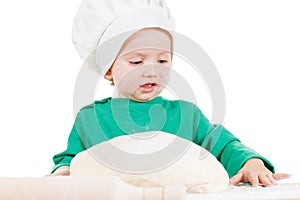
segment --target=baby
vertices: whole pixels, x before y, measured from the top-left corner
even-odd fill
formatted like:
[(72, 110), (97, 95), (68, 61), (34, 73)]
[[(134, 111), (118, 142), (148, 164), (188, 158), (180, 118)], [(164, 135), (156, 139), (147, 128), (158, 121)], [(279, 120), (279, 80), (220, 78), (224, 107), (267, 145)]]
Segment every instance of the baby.
[[(273, 165), (265, 158), (243, 144), (227, 130), (222, 125), (212, 125), (195, 104), (180, 100), (172, 101), (158, 96), (168, 83), (168, 79), (172, 64), (173, 37), (169, 28), (163, 21), (167, 19), (171, 21), (167, 7), (163, 0), (129, 0), (125, 1), (115, 0), (85, 0), (81, 6), (95, 9), (81, 9), (78, 16), (85, 12), (89, 14), (97, 13), (110, 22), (90, 20), (97, 26), (104, 26), (102, 34), (96, 34), (101, 37), (96, 40), (101, 43), (109, 31), (115, 33), (120, 30), (115, 27), (119, 19), (119, 27), (128, 25), (130, 31), (136, 30), (120, 44), (120, 48), (112, 64), (101, 73), (115, 86), (117, 91), (112, 98), (103, 99), (81, 109), (77, 116), (68, 141), (68, 146), (65, 151), (54, 156), (54, 167), (51, 175), (70, 175), (70, 162), (77, 154), (105, 141), (125, 135), (144, 132), (159, 131), (176, 135), (181, 138), (188, 140), (208, 150), (223, 166), (229, 175), (231, 184), (237, 184), (241, 182), (250, 182), (254, 186), (261, 184), (265, 186), (277, 185), (276, 180), (287, 178), (289, 174), (275, 173)], [(143, 27), (133, 23), (138, 21), (143, 21)], [(154, 20), (160, 16), (164, 16), (162, 20)], [(216, 141), (216, 145), (211, 146), (212, 141)], [(100, 48), (98, 43), (95, 48)], [(150, 24), (149, 19), (153, 20)]]

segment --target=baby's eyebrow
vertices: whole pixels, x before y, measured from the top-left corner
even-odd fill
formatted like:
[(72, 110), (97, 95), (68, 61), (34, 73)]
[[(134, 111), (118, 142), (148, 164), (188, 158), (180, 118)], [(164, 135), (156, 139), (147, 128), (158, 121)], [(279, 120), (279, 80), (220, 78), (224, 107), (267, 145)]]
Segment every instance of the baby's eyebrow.
[[(126, 55), (129, 56), (139, 56), (144, 57), (150, 54), (139, 52), (132, 52)], [(166, 55), (171, 53), (167, 51), (160, 51), (156, 54), (160, 56), (162, 55)]]

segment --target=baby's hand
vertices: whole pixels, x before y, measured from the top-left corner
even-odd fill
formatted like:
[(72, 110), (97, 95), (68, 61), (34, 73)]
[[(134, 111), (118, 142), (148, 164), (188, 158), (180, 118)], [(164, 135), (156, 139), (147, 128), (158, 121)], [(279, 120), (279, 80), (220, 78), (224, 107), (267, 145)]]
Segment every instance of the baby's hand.
[(49, 175), (52, 176), (57, 176), (61, 175), (66, 176), (70, 175), (70, 167), (68, 166), (62, 166), (58, 168), (51, 174)]
[(230, 184), (237, 184), (241, 182), (249, 182), (251, 183), (253, 187), (258, 186), (260, 183), (264, 186), (272, 186), (277, 185), (277, 184), (276, 180), (285, 179), (290, 177), (290, 175), (289, 174), (281, 173), (274, 174), (269, 170), (266, 168), (262, 160), (257, 158), (254, 158), (247, 161), (237, 174), (230, 179)]

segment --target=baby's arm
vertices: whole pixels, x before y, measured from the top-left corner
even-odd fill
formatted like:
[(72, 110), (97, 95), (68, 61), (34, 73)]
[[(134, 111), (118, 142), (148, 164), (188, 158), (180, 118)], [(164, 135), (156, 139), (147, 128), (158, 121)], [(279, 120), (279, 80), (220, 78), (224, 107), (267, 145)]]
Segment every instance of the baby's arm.
[(82, 143), (78, 135), (75, 124), (72, 129), (71, 133), (68, 140), (68, 146), (66, 150), (54, 156), (53, 159), (55, 165), (52, 170), (51, 175), (70, 175), (70, 169), (69, 164), (70, 166), (71, 161), (76, 154), (84, 150), (85, 150), (85, 148)]
[(49, 175), (54, 176), (58, 176), (60, 175), (65, 176), (69, 176), (70, 174), (70, 167), (68, 166), (62, 166), (58, 168), (51, 174)]
[(250, 148), (242, 144), (238, 138), (237, 138), (221, 125), (214, 125), (210, 124), (209, 120), (203, 115), (201, 111), (196, 108), (196, 112), (198, 119), (199, 123), (198, 128), (194, 142), (204, 147), (212, 153), (223, 165), (231, 178), (230, 183), (233, 184), (237, 184), (240, 182), (250, 182), (254, 187), (260, 184), (267, 186), (271, 186), (276, 184), (276, 180), (287, 178), (291, 175), (288, 174), (280, 173), (275, 174), (274, 168), (271, 162)]

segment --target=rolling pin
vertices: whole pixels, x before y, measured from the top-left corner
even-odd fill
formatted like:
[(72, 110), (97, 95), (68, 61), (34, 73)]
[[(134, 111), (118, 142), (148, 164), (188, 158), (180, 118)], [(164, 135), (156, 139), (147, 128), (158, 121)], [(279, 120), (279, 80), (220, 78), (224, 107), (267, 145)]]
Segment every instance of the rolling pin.
[(144, 188), (135, 186), (128, 184), (116, 177), (110, 176), (85, 176), (81, 177), (63, 176), (54, 176), (56, 177), (47, 176), (45, 177), (0, 177), (0, 199), (11, 200), (29, 200), (33, 199), (54, 200), (64, 199), (81, 200), (124, 200), (183, 200), (185, 197), (185, 188), (181, 185), (174, 185), (162, 187), (158, 187)]

